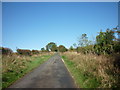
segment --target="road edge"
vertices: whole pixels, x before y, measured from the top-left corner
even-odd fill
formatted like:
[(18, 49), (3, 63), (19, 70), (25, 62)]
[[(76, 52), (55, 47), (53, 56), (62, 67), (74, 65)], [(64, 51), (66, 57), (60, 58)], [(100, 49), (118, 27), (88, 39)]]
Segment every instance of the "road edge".
[(66, 65), (64, 59), (62, 57), (61, 59), (68, 71), (75, 83), (76, 88), (79, 88), (75, 80), (73, 75), (72, 75), (70, 71)]
[(45, 61), (41, 64), (40, 64), (34, 68), (27, 72), (16, 80), (10, 84), (7, 88), (2, 88), (5, 89), (9, 88), (10, 89), (12, 85), (14, 85), (16, 83), (28, 74), (32, 72), (39, 67), (50, 59), (53, 55), (51, 56), (50, 57), (47, 61)]

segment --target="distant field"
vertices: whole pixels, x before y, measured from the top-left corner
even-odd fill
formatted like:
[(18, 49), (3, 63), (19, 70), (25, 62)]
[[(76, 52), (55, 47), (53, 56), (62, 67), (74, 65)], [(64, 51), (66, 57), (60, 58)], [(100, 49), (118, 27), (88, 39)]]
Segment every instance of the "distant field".
[(48, 60), (53, 54), (42, 54), (42, 55), (26, 56), (20, 56), (16, 55), (8, 56), (10, 55), (6, 56), (2, 56), (2, 69), (3, 67), (2, 72), (2, 88), (6, 88), (18, 79), (22, 77), (24, 75), (40, 65), (41, 64)]

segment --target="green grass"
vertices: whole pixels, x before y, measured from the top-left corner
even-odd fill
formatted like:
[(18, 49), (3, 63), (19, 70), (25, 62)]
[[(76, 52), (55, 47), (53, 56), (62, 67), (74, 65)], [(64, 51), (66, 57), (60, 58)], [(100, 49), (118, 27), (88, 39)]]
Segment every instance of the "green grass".
[(62, 56), (62, 57), (64, 60), (67, 67), (74, 78), (74, 79), (76, 83), (79, 88), (96, 88), (100, 85), (100, 81), (95, 78), (97, 77), (94, 77), (92, 73), (88, 72), (84, 72), (82, 68), (77, 68), (77, 66), (76, 68), (77, 64), (71, 60), (67, 60), (69, 59), (65, 56)]
[(31, 71), (37, 67), (41, 64), (48, 60), (51, 56), (52, 55), (42, 55), (44, 56), (33, 57), (32, 56), (30, 61), (24, 61), (23, 65), (24, 63), (23, 67), (24, 66), (26, 67), (24, 69), (20, 68), (22, 69), (17, 68), (13, 70), (11, 70), (7, 72), (2, 74), (2, 88), (6, 88), (12, 84), (14, 82), (23, 76), (27, 73)]

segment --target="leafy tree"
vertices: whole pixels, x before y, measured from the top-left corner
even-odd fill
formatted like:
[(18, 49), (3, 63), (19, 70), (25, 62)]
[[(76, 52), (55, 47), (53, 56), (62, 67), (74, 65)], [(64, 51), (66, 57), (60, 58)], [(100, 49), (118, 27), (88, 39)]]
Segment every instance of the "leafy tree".
[(73, 44), (74, 48), (77, 48), (77, 44), (75, 43)]
[(45, 51), (45, 48), (41, 48), (41, 51)]
[(116, 38), (119, 43), (120, 41), (120, 26), (118, 24), (116, 27), (112, 29), (114, 33), (117, 33), (118, 37), (119, 38)]
[(69, 50), (71, 51), (74, 50), (73, 46), (70, 46)]
[(58, 48), (59, 51), (62, 52), (66, 52), (68, 50), (64, 47), (66, 46), (60, 45)]
[(77, 52), (80, 53), (86, 54), (89, 53), (94, 53), (93, 50), (94, 52), (93, 47), (93, 45), (87, 45), (89, 46), (81, 47), (77, 47)]
[(120, 54), (120, 42), (118, 41), (114, 41), (114, 45), (113, 48), (115, 53), (119, 52)]
[(52, 45), (51, 50), (52, 51), (56, 51), (57, 53), (57, 45), (55, 44), (56, 45)]
[(83, 47), (91, 44), (91, 42), (92, 41), (88, 40), (87, 34), (82, 34), (82, 35), (78, 40), (78, 45), (81, 47)]
[(102, 46), (109, 44), (112, 44), (113, 42), (114, 37), (115, 39), (113, 31), (108, 29), (107, 28), (106, 32), (102, 32), (101, 30), (98, 36), (96, 36), (97, 45), (98, 43), (101, 47)]
[(51, 42), (46, 45), (46, 49), (47, 51), (51, 51), (52, 46), (57, 44), (53, 43), (55, 42)]
[(92, 46), (92, 41), (88, 40), (87, 34), (82, 34), (78, 41), (78, 47), (76, 49), (78, 53), (80, 52), (85, 54), (89, 52), (89, 49), (91, 53), (93, 51), (91, 51), (93, 47)]
[(113, 41), (115, 38), (114, 34), (112, 30), (107, 29), (106, 32), (102, 32), (101, 30), (98, 36), (96, 36), (96, 45), (94, 47), (95, 52), (99, 54), (102, 53), (104, 54), (107, 53), (109, 54), (113, 52), (113, 44), (114, 46), (113, 42), (115, 41)]

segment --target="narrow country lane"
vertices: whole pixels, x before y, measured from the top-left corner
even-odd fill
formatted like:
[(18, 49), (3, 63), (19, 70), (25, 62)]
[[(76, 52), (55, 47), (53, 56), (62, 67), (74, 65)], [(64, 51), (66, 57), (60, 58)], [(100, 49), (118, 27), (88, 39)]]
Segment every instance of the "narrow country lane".
[(69, 73), (67, 69), (62, 61), (62, 60), (59, 54), (57, 54), (57, 53), (53, 56), (47, 61), (43, 64), (41, 65), (37, 68), (31, 72), (27, 74), (22, 78), (17, 81), (12, 85), (8, 88), (75, 88), (76, 86), (73, 79)]

